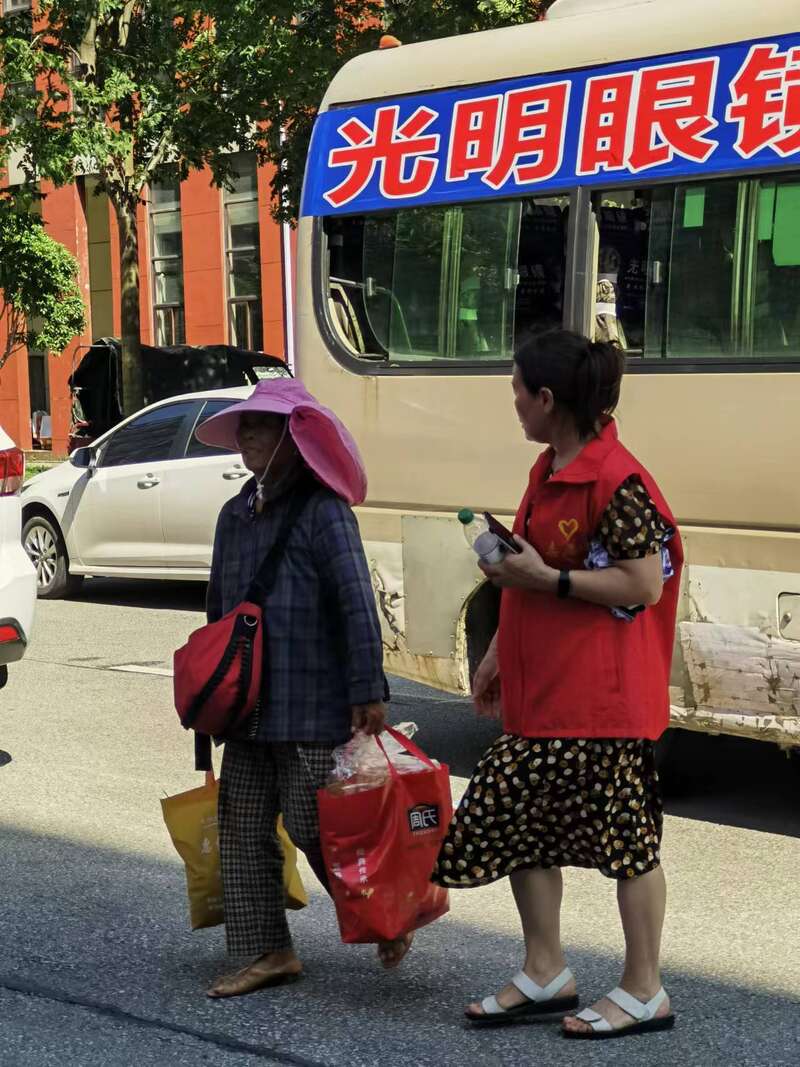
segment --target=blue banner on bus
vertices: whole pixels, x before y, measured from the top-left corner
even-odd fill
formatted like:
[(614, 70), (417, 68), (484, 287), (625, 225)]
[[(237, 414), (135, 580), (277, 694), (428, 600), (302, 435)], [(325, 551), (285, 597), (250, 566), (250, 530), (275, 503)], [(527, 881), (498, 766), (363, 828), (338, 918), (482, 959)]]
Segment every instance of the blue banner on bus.
[(371, 212), (391, 208), (568, 190), (575, 185), (605, 186), (652, 180), (681, 179), (800, 163), (800, 33), (789, 36), (561, 74), (557, 73), (416, 95), (332, 110), (318, 117), (312, 140), (301, 214), (305, 215)]

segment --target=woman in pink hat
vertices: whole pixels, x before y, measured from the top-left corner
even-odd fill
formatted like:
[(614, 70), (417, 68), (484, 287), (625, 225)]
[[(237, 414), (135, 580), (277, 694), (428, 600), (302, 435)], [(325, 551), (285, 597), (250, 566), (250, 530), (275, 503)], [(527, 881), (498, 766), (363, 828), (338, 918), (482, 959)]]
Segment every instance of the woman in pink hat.
[[(243, 601), (270, 548), (281, 538), (285, 545), (277, 555), (264, 608), (265, 628), (264, 675), (260, 705), (241, 732), (226, 739), (220, 779), (219, 826), (227, 945), (230, 954), (251, 959), (243, 969), (217, 979), (207, 993), (214, 998), (235, 996), (298, 978), (303, 968), (295, 953), (285, 915), (281, 847), (274, 828), (280, 812), (288, 832), (326, 888), (327, 879), (320, 848), (315, 793), (329, 778), (332, 749), (346, 740), (354, 729), (376, 734), (383, 726), (385, 688), (380, 627), (366, 559), (352, 505), (364, 501), (367, 481), (357, 447), (342, 423), (293, 379), (261, 381), (250, 398), (209, 419), (196, 430), (200, 441), (239, 452), (254, 477), (221, 510), (216, 531), (207, 600), (208, 621), (214, 622)], [(406, 952), (403, 941), (379, 947), (384, 964), (392, 967)], [(210, 748), (198, 740), (198, 770), (210, 767)]]

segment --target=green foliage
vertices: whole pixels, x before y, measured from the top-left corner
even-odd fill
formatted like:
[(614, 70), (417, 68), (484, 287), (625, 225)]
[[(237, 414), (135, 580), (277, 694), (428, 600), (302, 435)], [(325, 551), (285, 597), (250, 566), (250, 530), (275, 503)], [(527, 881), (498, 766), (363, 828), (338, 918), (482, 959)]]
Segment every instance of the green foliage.
[(132, 212), (147, 182), (164, 162), (177, 162), (182, 178), (192, 169), (209, 165), (218, 184), (230, 178), (229, 148), (258, 151), (261, 161), (276, 164), (274, 210), (277, 217), (294, 217), (297, 210), (307, 146), (319, 102), (338, 67), (356, 54), (376, 48), (381, 34), (389, 30), (405, 43), (538, 19), (551, 0), (345, 0), (164, 0), (39, 0), (42, 21), (27, 29), (23, 18), (0, 19), (0, 61), (7, 90), (0, 103), (0, 147), (22, 149), (31, 179), (36, 173), (62, 185), (83, 171), (94, 171), (118, 211)]
[(0, 368), (15, 349), (24, 345), (41, 351), (59, 353), (85, 328), (85, 309), (78, 282), (78, 263), (69, 251), (46, 232), (39, 217), (28, 210), (26, 206), (5, 197), (0, 200), (0, 319), (6, 327), (7, 339), (4, 350), (0, 352)]

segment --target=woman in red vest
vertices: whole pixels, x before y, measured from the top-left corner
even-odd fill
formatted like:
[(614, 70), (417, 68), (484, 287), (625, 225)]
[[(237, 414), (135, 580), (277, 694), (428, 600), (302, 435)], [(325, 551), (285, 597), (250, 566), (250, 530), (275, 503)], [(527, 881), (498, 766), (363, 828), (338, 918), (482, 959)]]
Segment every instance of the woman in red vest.
[(509, 875), (527, 946), (524, 967), (501, 992), (470, 1005), (466, 1016), (475, 1026), (498, 1025), (578, 1007), (576, 984), (564, 958), (559, 929), (563, 866), (592, 867), (616, 881), (626, 947), (625, 968), (619, 986), (588, 1009), (562, 1021), (564, 1037), (606, 1038), (670, 1028), (675, 1020), (660, 979), (659, 952), (665, 905), (665, 882), (659, 859), (663, 815), (652, 745), (669, 723), (668, 687), (683, 555), (675, 520), (651, 475), (619, 442), (612, 414), (618, 401), (625, 356), (617, 347), (559, 329), (528, 340), (517, 352), (512, 382), (516, 411), (527, 439), (548, 446), (535, 463), (514, 527), (519, 552), (481, 570), (503, 590), (498, 631), (474, 677), (473, 694), (479, 713), (503, 719), (504, 733), (480, 761), (443, 845), (434, 880), (451, 888), (484, 885)]

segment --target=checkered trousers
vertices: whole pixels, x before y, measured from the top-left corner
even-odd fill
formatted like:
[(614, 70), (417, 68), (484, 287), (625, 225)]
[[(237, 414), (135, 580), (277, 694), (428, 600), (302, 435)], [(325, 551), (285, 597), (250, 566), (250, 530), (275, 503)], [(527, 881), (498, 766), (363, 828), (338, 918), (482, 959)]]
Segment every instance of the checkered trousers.
[(314, 872), (327, 889), (327, 882), (319, 839), (316, 791), (325, 784), (331, 769), (333, 744), (312, 742), (257, 743), (246, 741), (228, 741), (225, 745), (220, 776), (219, 811), (219, 832), (227, 947), (232, 956), (252, 956), (288, 949), (292, 943), (286, 916), (282, 874), (284, 857), (275, 828), (278, 814), (282, 813), (286, 830), (296, 846), (304, 852)]

